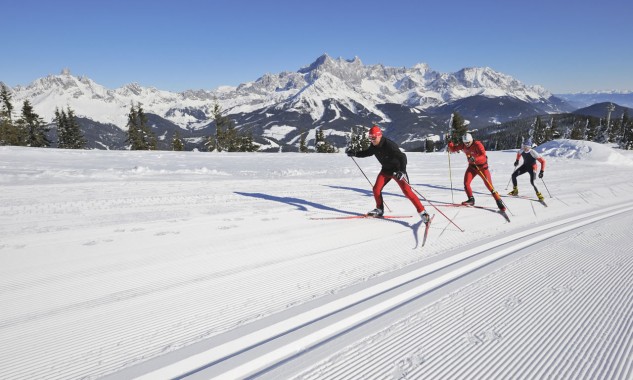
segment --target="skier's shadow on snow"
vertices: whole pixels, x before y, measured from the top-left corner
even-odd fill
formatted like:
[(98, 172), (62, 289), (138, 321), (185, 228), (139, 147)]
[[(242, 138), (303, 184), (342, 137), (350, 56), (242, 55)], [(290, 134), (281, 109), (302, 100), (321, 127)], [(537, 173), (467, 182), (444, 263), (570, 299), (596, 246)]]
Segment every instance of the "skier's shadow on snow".
[(327, 206), (317, 203), (298, 198), (292, 197), (280, 197), (267, 194), (259, 193), (254, 193), (236, 192), (234, 193), (243, 196), (256, 198), (287, 204), (296, 207), (300, 211), (309, 211), (308, 207), (315, 208), (321, 210), (352, 215), (357, 215), (357, 213), (352, 212), (339, 209)]
[[(424, 184), (415, 184), (415, 186), (427, 187), (428, 188), (443, 190), (451, 190), (451, 187), (438, 185)], [(491, 194), (488, 192), (489, 193), (478, 191), (473, 190), (473, 194), (481, 194), (485, 195), (486, 194)], [(453, 187), (452, 190), (455, 191), (463, 192), (464, 191), (463, 187), (459, 188)]]
[[(350, 187), (340, 186), (329, 185), (325, 185), (325, 186), (333, 189), (348, 190), (354, 191), (366, 196), (370, 196), (373, 197), (373, 191), (371, 190), (362, 189)], [(404, 195), (400, 194), (385, 192), (383, 190), (383, 195), (386, 195), (400, 197), (404, 197)]]
[[(343, 210), (298, 198), (292, 197), (281, 197), (260, 193), (255, 193), (235, 192), (235, 194), (277, 202), (287, 204), (295, 207), (300, 211), (309, 211), (308, 207), (316, 208), (316, 209), (350, 215), (359, 215), (358, 212), (352, 212)], [(399, 224), (412, 229), (416, 245), (417, 248), (419, 239), (418, 236), (418, 231), (421, 224), (421, 219), (419, 222), (412, 225), (402, 220), (390, 219), (383, 219), (384, 221)], [(354, 190), (361, 190), (348, 188)]]

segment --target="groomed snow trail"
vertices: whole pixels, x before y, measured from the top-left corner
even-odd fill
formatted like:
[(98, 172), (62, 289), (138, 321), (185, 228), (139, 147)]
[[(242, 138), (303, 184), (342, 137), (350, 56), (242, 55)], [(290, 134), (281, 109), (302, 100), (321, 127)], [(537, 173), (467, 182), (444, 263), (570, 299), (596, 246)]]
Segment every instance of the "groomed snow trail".
[[(417, 299), (431, 292), (442, 292), (442, 286), (480, 270), (489, 281), (500, 273), (507, 277), (509, 268), (521, 267), (517, 275), (543, 270), (543, 251), (556, 253), (556, 260), (569, 260), (567, 241), (585, 233), (587, 225), (602, 223), (601, 232), (609, 231), (611, 225), (620, 226), (611, 238), (618, 240), (627, 239), (620, 216), (633, 210), (633, 203), (570, 218), (538, 227), (478, 246), (343, 297), (280, 321), (188, 357), (140, 377), (144, 379), (180, 377), (187, 372), (186, 378), (244, 378), (248, 377), (287, 378), (292, 370), (316, 359), (304, 358), (314, 346), (335, 345), (332, 341), (338, 339), (345, 340), (348, 333), (374, 319), (386, 319), (386, 313), (399, 313), (402, 305), (415, 303)], [(543, 370), (542, 361), (538, 354), (543, 347), (539, 344), (533, 354), (525, 344), (524, 335), (539, 334), (539, 330), (507, 333), (524, 318), (547, 320), (551, 309), (560, 310), (560, 305), (537, 301), (552, 293), (580, 291), (576, 281), (567, 281), (565, 272), (561, 279), (550, 277), (533, 286), (524, 279), (510, 278), (513, 284), (524, 287), (523, 292), (513, 291), (503, 300), (474, 297), (460, 308), (479, 310), (471, 318), (486, 320), (487, 327), (466, 331), (456, 338), (454, 331), (464, 331), (463, 325), (445, 322), (426, 338), (424, 328), (428, 328), (428, 319), (415, 317), (420, 311), (401, 320), (357, 344), (363, 347), (363, 354), (336, 354), (301, 378), (387, 378), (389, 374), (404, 377), (419, 378), (484, 377), (490, 371), (494, 377), (526, 377)], [(599, 330), (621, 330), (627, 327), (627, 315), (631, 305), (622, 307), (629, 295), (630, 287), (621, 287), (608, 298), (604, 297), (613, 287), (613, 281), (589, 289), (588, 300), (580, 313), (574, 313), (578, 322), (549, 343), (554, 353), (566, 347), (569, 335), (580, 335), (574, 342), (579, 346), (586, 345), (579, 330), (582, 325), (593, 322)], [(478, 365), (479, 356), (475, 356), (471, 365), (480, 370), (454, 374), (454, 368), (442, 369), (444, 365), (462, 357), (451, 355), (462, 350), (461, 344), (477, 346), (501, 339), (502, 334), (506, 341), (505, 347), (514, 347), (515, 353), (506, 352), (507, 360), (496, 351), (485, 356), (488, 366)], [(572, 276), (582, 271), (585, 285), (598, 281), (604, 274), (604, 255), (586, 255), (583, 260), (588, 269), (571, 269)], [(615, 264), (615, 283), (622, 284), (622, 279), (633, 272), (633, 256), (622, 251), (606, 264), (607, 269)], [(421, 347), (434, 352), (436, 365), (421, 369), (421, 357), (406, 357), (413, 342), (426, 341)], [(398, 339), (397, 343), (377, 346), (375, 355), (370, 353), (367, 361), (363, 360), (364, 352), (377, 341), (373, 338), (380, 335), (383, 344), (385, 329)], [(591, 310), (593, 298), (597, 294), (602, 295), (606, 309), (618, 308), (616, 315), (602, 313), (596, 318)], [(492, 271), (486, 268), (501, 259), (516, 253), (519, 257), (505, 267)], [(566, 323), (565, 312), (557, 312), (557, 317), (547, 322), (548, 328)], [(549, 247), (521, 257), (522, 250), (540, 243)], [(612, 359), (603, 354), (603, 360), (616, 363), (622, 362), (622, 352), (616, 352)], [(523, 314), (516, 316), (503, 314), (523, 303)], [(558, 378), (575, 378), (556, 364)], [(526, 371), (512, 371), (518, 362), (526, 365)], [(404, 351), (404, 357), (400, 362), (392, 360)], [(460, 289), (447, 298), (452, 299), (464, 290)], [(339, 370), (323, 370), (332, 368), (335, 362)], [(593, 367), (590, 374), (601, 375)], [(429, 274), (446, 272), (433, 278)], [(445, 343), (434, 339), (444, 336)], [(589, 247), (597, 247), (598, 238)], [(570, 352), (571, 357), (578, 357), (577, 352)], [(448, 304), (445, 299), (436, 304)], [(524, 360), (514, 360), (520, 355)], [(484, 315), (487, 309), (491, 315)]]
[(632, 349), (633, 331), (633, 248), (629, 243), (632, 218), (630, 209), (611, 218), (597, 221), (588, 226), (576, 228), (541, 245), (515, 260), (492, 271), (484, 272), (481, 277), (436, 302), (413, 311), (408, 315), (330, 356), (295, 378), (300, 379), (352, 378), (409, 379), (483, 378), (508, 379), (630, 379), (633, 375)]

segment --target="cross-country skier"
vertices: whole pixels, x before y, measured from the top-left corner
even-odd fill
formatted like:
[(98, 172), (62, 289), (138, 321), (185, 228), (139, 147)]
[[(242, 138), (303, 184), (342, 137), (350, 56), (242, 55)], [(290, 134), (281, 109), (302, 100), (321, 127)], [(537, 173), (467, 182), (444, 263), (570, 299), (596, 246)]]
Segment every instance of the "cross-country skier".
[(355, 152), (351, 150), (346, 150), (346, 154), (351, 157), (367, 157), (375, 155), (382, 166), (373, 187), (373, 193), (375, 200), (376, 208), (368, 212), (368, 216), (382, 216), (384, 213), (384, 205), (382, 195), (382, 190), (387, 183), (392, 179), (399, 185), (404, 195), (412, 202), (424, 223), (428, 223), (430, 218), (424, 207), (415, 195), (408, 182), (408, 176), (406, 171), (407, 159), (406, 155), (401, 151), (395, 142), (383, 136), (381, 129), (374, 124), (369, 131), (369, 137), (371, 144), (366, 150)]
[(505, 206), (501, 200), (501, 198), (492, 185), (491, 175), (488, 169), (488, 163), (485, 149), (482, 143), (478, 140), (474, 141), (471, 133), (467, 133), (462, 136), (462, 142), (455, 146), (451, 140), (448, 144), (448, 148), (450, 152), (464, 151), (468, 160), (468, 167), (464, 176), (464, 186), (468, 199), (461, 204), (466, 205), (474, 205), (475, 201), (471, 187), (471, 182), (476, 175), (484, 176), (483, 179), (485, 185), (491, 193), (497, 204), (498, 208), (502, 211), (506, 210)]
[[(541, 167), (538, 177), (543, 178), (546, 161), (539, 153), (532, 149), (532, 141), (529, 138), (522, 143), (521, 150), (517, 152), (515, 163), (514, 161), (515, 170), (512, 175), (513, 190), (508, 194), (516, 197), (519, 193), (517, 183), (517, 177), (525, 173), (530, 173), (530, 182), (534, 189), (539, 200), (543, 200), (544, 198), (534, 183), (536, 176), (536, 172), (538, 168), (537, 161), (540, 163)], [(520, 158), (523, 158), (523, 164), (517, 168)]]

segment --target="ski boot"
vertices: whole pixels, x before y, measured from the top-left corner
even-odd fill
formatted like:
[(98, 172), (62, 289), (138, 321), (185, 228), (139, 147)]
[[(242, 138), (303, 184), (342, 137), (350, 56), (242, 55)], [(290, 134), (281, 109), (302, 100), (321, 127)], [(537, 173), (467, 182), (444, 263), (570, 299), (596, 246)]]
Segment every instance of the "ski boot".
[(429, 222), (430, 218), (429, 214), (425, 211), (427, 210), (424, 210), (419, 214), (423, 222), (426, 224)]
[(512, 191), (508, 193), (508, 195), (513, 196), (517, 196), (519, 194), (518, 187), (516, 186), (514, 186)]
[(474, 197), (471, 196), (465, 201), (460, 204), (468, 206), (473, 206), (475, 204), (475, 200)]
[(377, 208), (368, 212), (366, 215), (372, 217), (382, 217), (384, 213), (383, 209)]
[(536, 192), (536, 195), (539, 201), (543, 201), (544, 200), (544, 196), (539, 192)]
[(497, 199), (496, 202), (498, 207), (501, 212), (505, 212), (506, 210), (506, 208), (502, 200), (501, 199)]

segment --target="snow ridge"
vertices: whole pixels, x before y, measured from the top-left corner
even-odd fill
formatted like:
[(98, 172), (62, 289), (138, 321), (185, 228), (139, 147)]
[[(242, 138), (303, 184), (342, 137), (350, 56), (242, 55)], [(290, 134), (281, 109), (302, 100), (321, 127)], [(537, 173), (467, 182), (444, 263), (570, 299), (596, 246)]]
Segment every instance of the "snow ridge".
[(183, 129), (198, 127), (211, 121), (213, 104), (217, 99), (222, 109), (229, 113), (249, 113), (269, 107), (296, 109), (308, 113), (315, 121), (323, 117), (323, 100), (335, 99), (353, 111), (359, 106), (382, 116), (376, 105), (388, 103), (401, 104), (422, 109), (435, 107), (470, 96), (479, 95), (490, 97), (512, 97), (532, 103), (546, 102), (553, 95), (540, 86), (527, 86), (507, 75), (497, 72), (490, 68), (467, 68), (454, 73), (441, 73), (431, 70), (427, 64), (421, 63), (409, 68), (388, 67), (380, 64), (365, 66), (357, 56), (353, 60), (333, 59), (325, 53), (311, 64), (296, 71), (265, 75), (253, 82), (244, 83), (236, 87), (224, 87), (213, 90), (189, 90), (178, 93), (143, 87), (135, 82), (117, 89), (108, 89), (83, 76), (73, 76), (67, 68), (59, 75), (51, 75), (36, 80), (26, 87), (18, 86), (12, 89), (13, 99), (18, 104), (29, 98), (37, 113), (47, 122), (53, 120), (56, 107), (71, 106), (78, 115), (105, 123), (112, 123), (123, 129), (126, 123), (126, 115), (131, 102), (142, 104), (145, 111), (156, 114), (178, 125)]

